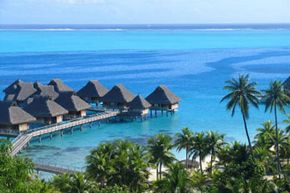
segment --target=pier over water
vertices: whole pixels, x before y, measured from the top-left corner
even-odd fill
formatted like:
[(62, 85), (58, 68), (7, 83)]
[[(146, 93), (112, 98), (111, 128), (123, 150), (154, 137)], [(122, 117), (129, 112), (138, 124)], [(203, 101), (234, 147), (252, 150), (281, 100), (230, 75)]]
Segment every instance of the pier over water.
[(119, 112), (113, 111), (105, 111), (100, 113), (91, 115), (90, 116), (73, 119), (69, 121), (50, 125), (45, 126), (30, 130), (29, 130), (25, 133), (21, 134), (13, 140), (12, 148), (12, 152), (10, 153), (14, 156), (15, 155), (25, 147), (27, 146), (27, 145), (33, 137), (35, 137), (47, 134), (54, 133), (58, 131), (62, 131), (66, 129), (84, 125), (89, 123), (96, 122), (112, 118), (117, 116)]

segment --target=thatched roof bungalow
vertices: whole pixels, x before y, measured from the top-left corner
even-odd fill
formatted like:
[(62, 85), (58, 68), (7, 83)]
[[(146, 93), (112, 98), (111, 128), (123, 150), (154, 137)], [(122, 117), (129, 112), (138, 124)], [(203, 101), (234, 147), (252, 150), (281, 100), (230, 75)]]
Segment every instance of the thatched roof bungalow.
[(18, 80), (16, 81), (10, 85), (5, 89), (4, 90), (5, 95), (4, 100), (7, 101), (13, 101), (19, 103), (17, 104), (22, 104), (26, 102), (28, 98), (32, 96), (33, 94), (37, 92), (38, 91), (34, 88), (33, 83), (28, 82), (24, 82), (20, 80)]
[(54, 101), (46, 97), (34, 97), (32, 102), (25, 106), (24, 109), (26, 111), (32, 115), (37, 118), (38, 121), (43, 122), (49, 124), (62, 122), (63, 118), (63, 114), (64, 115), (68, 114), (68, 111), (63, 107)]
[(116, 85), (100, 100), (104, 103), (104, 107), (108, 108), (117, 109), (124, 109), (128, 108), (128, 103), (132, 101), (134, 98), (134, 94), (129, 91), (124, 85), (120, 84), (117, 85)]
[(50, 81), (48, 85), (50, 85), (54, 87), (55, 91), (59, 93), (64, 92), (74, 92), (72, 88), (71, 88), (65, 84), (64, 83), (61, 79), (54, 79)]
[(151, 106), (151, 104), (145, 99), (141, 96), (139, 95), (137, 95), (132, 101), (128, 103), (129, 111), (129, 112), (134, 113), (139, 116), (144, 116), (148, 114), (149, 110), (149, 109)]
[(91, 80), (82, 88), (77, 92), (77, 95), (83, 99), (90, 103), (99, 103), (100, 99), (106, 94), (107, 94), (109, 90), (105, 87), (97, 80)]
[(31, 115), (19, 107), (14, 102), (0, 101), (0, 115), (1, 113), (0, 120), (0, 132), (3, 134), (12, 135), (16, 135), (20, 133), (28, 130), (30, 121), (31, 122), (36, 121), (36, 119)]
[(60, 105), (66, 109), (69, 113), (70, 114), (66, 116), (70, 118), (79, 117), (79, 116), (81, 117), (86, 116), (86, 110), (88, 110), (91, 106), (85, 101), (78, 96), (74, 94), (70, 93), (61, 93), (57, 99), (55, 101)]
[(147, 95), (146, 100), (152, 105), (151, 109), (160, 110), (174, 111), (178, 108), (178, 104), (180, 100), (179, 97), (178, 97), (165, 86), (163, 85), (159, 85), (148, 97)]
[(59, 95), (54, 89), (54, 87), (50, 85), (44, 85), (38, 82), (35, 82), (34, 84), (34, 88), (38, 91), (32, 95), (35, 96), (47, 97), (53, 100), (55, 100)]

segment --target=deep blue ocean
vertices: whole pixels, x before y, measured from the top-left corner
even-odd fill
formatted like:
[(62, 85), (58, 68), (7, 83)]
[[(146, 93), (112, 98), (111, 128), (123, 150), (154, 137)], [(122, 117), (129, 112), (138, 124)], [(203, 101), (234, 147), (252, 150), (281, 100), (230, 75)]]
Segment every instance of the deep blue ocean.
[[(62, 165), (79, 166), (84, 166), (85, 157), (93, 147), (102, 142), (117, 139), (128, 139), (141, 144), (145, 144), (148, 138), (162, 132), (173, 136), (184, 127), (189, 127), (194, 131), (200, 131), (215, 130), (226, 134), (228, 141), (236, 140), (245, 142), (246, 138), (240, 114), (238, 112), (233, 119), (225, 109), (225, 104), (219, 102), (225, 93), (223, 89), (225, 81), (240, 74), (248, 73), (253, 81), (257, 81), (259, 89), (265, 89), (271, 80), (285, 80), (290, 74), (290, 25), (197, 25), (171, 26), (167, 25), (145, 26), (84, 26), (60, 25), (36, 26), (0, 26), (0, 89), (2, 90), (16, 79), (46, 83), (53, 78), (61, 78), (70, 86), (77, 90), (83, 86), (88, 80), (95, 79), (99, 80), (109, 88), (118, 83), (124, 83), (133, 93), (147, 96), (158, 84), (165, 84), (182, 99), (179, 110), (174, 116), (153, 118), (142, 122), (103, 124), (99, 126), (87, 127), (82, 132), (78, 131), (71, 135), (56, 136), (51, 140), (47, 139), (40, 142), (34, 142), (22, 154), (39, 162), (54, 163)], [(264, 106), (259, 109), (250, 109), (249, 129), (251, 137), (255, 136), (255, 130), (265, 121), (273, 118), (272, 114), (264, 113)], [(279, 114), (280, 123), (286, 116)], [(176, 153), (178, 158), (182, 158), (182, 153)]]

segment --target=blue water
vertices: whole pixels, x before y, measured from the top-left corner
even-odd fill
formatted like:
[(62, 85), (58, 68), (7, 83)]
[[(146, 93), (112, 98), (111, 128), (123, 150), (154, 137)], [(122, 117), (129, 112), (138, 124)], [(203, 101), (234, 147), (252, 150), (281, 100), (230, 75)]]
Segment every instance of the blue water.
[[(225, 81), (242, 73), (250, 73), (252, 80), (257, 81), (259, 89), (266, 89), (271, 79), (285, 80), (290, 74), (290, 28), (261, 27), (257, 28), (234, 28), (233, 26), (219, 29), (215, 26), (211, 28), (185, 28), (150, 29), (112, 28), (108, 29), (90, 28), (81, 29), (63, 25), (60, 29), (53, 26), (13, 29), (3, 27), (0, 31), (0, 86), (1, 90), (16, 79), (22, 79), (26, 81), (38, 81), (46, 83), (53, 78), (60, 78), (76, 90), (80, 89), (89, 79), (98, 79), (109, 88), (118, 83), (123, 83), (136, 94), (148, 95), (158, 84), (165, 84), (182, 99), (179, 112), (172, 116), (155, 118), (142, 122), (111, 124), (103, 124), (99, 127), (95, 125), (91, 128), (87, 127), (82, 132), (78, 131), (71, 135), (57, 136), (52, 139), (34, 143), (22, 154), (38, 161), (51, 162), (62, 165), (83, 166), (85, 161), (84, 159), (91, 149), (101, 142), (116, 139), (128, 139), (141, 144), (145, 144), (148, 138), (160, 132), (173, 135), (184, 127), (189, 127), (194, 131), (200, 131), (215, 130), (226, 134), (228, 141), (237, 140), (245, 142), (246, 140), (240, 113), (231, 119), (230, 113), (225, 110), (225, 104), (221, 104), (220, 100), (225, 93), (222, 89)], [(249, 122), (250, 134), (253, 139), (255, 130), (262, 122), (272, 118), (261, 106), (260, 110), (251, 109)], [(286, 117), (280, 114), (279, 123)], [(176, 153), (179, 159), (184, 155)]]

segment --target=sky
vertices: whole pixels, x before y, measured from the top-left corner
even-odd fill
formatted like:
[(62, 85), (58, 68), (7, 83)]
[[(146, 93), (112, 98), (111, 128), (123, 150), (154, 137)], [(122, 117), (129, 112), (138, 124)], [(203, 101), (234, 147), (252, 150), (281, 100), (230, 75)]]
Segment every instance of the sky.
[(0, 24), (198, 24), (221, 23), (290, 23), (290, 0), (0, 0)]

